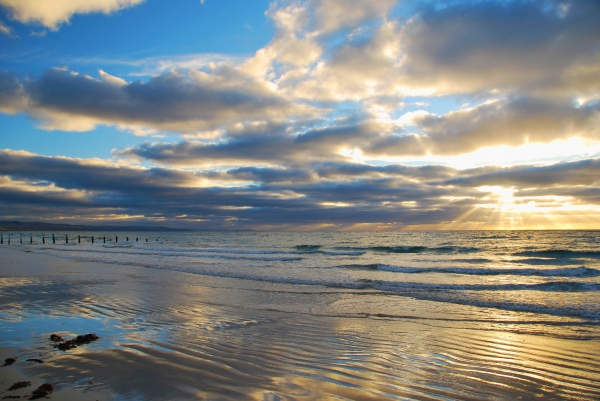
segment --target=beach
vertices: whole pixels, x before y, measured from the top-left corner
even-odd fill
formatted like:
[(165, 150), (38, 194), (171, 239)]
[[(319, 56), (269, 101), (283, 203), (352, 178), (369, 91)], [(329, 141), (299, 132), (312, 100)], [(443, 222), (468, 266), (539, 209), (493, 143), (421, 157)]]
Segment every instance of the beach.
[[(85, 245), (64, 245), (67, 255), (53, 254), (56, 250), (33, 245), (13, 245), (0, 247), (0, 359), (19, 356), (15, 364), (0, 368), (0, 398), (10, 394), (21, 395), (45, 381), (57, 385), (51, 399), (178, 400), (199, 399), (298, 400), (340, 399), (363, 400), (400, 399), (556, 399), (591, 400), (600, 398), (600, 339), (592, 311), (571, 305), (563, 305), (560, 313), (552, 314), (518, 310), (508, 301), (504, 309), (480, 302), (441, 302), (439, 298), (393, 293), (384, 284), (356, 287), (338, 272), (329, 272), (344, 285), (318, 284), (299, 279), (300, 272), (293, 273), (293, 266), (315, 269), (304, 255), (301, 260), (272, 260), (281, 250), (272, 251), (263, 269), (292, 269), (284, 277), (271, 273), (272, 280), (258, 279), (253, 275), (234, 277), (223, 267), (224, 274), (212, 274), (213, 270), (194, 272), (180, 268), (161, 269), (165, 256), (152, 256), (155, 263), (133, 262), (124, 256), (99, 262), (84, 254), (72, 256)], [(99, 340), (67, 351), (58, 351), (49, 339), (54, 332), (68, 339), (86, 333), (97, 333)], [(256, 256), (258, 247), (241, 247), (242, 240), (227, 254)], [(7, 392), (9, 385), (24, 378), (33, 382), (30, 388)], [(150, 249), (173, 253), (173, 247), (184, 246), (171, 238), (168, 252), (164, 241)], [(96, 251), (111, 259), (117, 252), (115, 243)], [(545, 291), (543, 298), (553, 305), (563, 295)], [(522, 298), (532, 297), (532, 289), (520, 289)], [(442, 286), (446, 279), (421, 279)], [(586, 283), (598, 279), (593, 274), (579, 279)], [(219, 259), (213, 258), (205, 262), (212, 270)], [(130, 254), (139, 245), (126, 243), (125, 247)], [(40, 358), (44, 363), (26, 362), (29, 358)], [(312, 252), (316, 249), (300, 248), (298, 252)], [(580, 314), (566, 316), (564, 309)], [(580, 289), (573, 297), (587, 293)]]

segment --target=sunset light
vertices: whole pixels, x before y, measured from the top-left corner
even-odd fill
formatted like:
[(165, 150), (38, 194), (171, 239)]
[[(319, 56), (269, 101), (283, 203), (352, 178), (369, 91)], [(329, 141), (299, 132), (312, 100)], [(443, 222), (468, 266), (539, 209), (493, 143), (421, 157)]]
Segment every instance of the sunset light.
[(521, 400), (600, 401), (600, 0), (0, 0), (0, 356), (0, 398), (107, 401), (246, 400), (250, 401)]
[[(105, 216), (108, 223), (123, 215), (139, 223), (154, 224), (158, 219), (171, 227), (196, 229), (299, 230), (398, 229), (467, 227), (493, 229), (594, 228), (597, 223), (600, 156), (600, 88), (596, 74), (600, 65), (600, 35), (592, 18), (599, 13), (594, 1), (509, 1), (457, 2), (353, 1), (349, 8), (339, 0), (260, 1), (228, 7), (211, 0), (172, 5), (160, 0), (73, 0), (40, 7), (37, 1), (0, 0), (4, 17), (0, 21), (3, 61), (0, 70), (0, 185), (4, 194), (0, 213), (6, 219), (62, 220), (80, 224)], [(179, 15), (176, 27), (161, 23), (163, 15)], [(226, 13), (228, 24), (217, 23)]]

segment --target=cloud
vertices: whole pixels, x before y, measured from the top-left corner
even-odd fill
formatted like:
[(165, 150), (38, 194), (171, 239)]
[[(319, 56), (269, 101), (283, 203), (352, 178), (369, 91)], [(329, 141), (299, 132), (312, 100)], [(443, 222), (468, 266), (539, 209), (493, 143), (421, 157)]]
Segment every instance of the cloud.
[(99, 159), (79, 159), (63, 157), (46, 157), (22, 151), (13, 151), (5, 150), (0, 152), (0, 168), (1, 174), (9, 176), (13, 179), (34, 182), (40, 182), (53, 183), (57, 187), (69, 190), (102, 191), (108, 191), (129, 190), (133, 191), (166, 188), (174, 188), (184, 186), (199, 186), (203, 178), (188, 172), (171, 169), (145, 169), (133, 167)]
[[(513, 0), (403, 2), (396, 8), (396, 0), (310, 0), (272, 2), (267, 14), (276, 24), (275, 38), (251, 57), (211, 54), (148, 58), (140, 60), (79, 60), (86, 64), (124, 65), (137, 70), (127, 77), (115, 76), (106, 68), (93, 77), (63, 68), (52, 68), (37, 76), (0, 72), (0, 112), (25, 114), (48, 130), (87, 131), (103, 123), (144, 135), (165, 131), (181, 134), (180, 142), (138, 142), (113, 152), (115, 160), (45, 157), (24, 152), (0, 151), (0, 215), (80, 219), (118, 216), (205, 228), (294, 228), (324, 224), (339, 230), (357, 227), (496, 228), (520, 218), (527, 227), (543, 227), (539, 216), (560, 219), (586, 215), (588, 227), (600, 215), (598, 181), (600, 137), (600, 4), (594, 1)], [(23, 22), (37, 21), (54, 30), (77, 12), (111, 12), (140, 2), (92, 2), (58, 3), (56, 19), (42, 19), (43, 7), (33, 10), (29, 0), (9, 9)], [(529, 162), (507, 168), (472, 163), (470, 157), (502, 151), (537, 149), (536, 155), (512, 158)], [(465, 165), (486, 167), (461, 169), (444, 166), (371, 165), (400, 161), (447, 160), (466, 159)], [(546, 153), (566, 143), (578, 148), (566, 156), (562, 152)], [(533, 156), (547, 164), (534, 166)], [(431, 99), (412, 99), (408, 96), (427, 96)], [(558, 157), (576, 161), (557, 163)], [(142, 160), (147, 168), (131, 164)], [(17, 14), (17, 7), (30, 11)]]
[(201, 130), (210, 130), (220, 126), (246, 121), (279, 119), (310, 114), (311, 108), (292, 103), (275, 92), (265, 83), (242, 73), (232, 67), (222, 66), (209, 73), (190, 69), (187, 74), (179, 71), (172, 71), (153, 77), (149, 80), (129, 82), (101, 71), (99, 79), (67, 70), (54, 68), (46, 71), (40, 78), (31, 78), (19, 83), (14, 76), (3, 73), (0, 77), (0, 104), (13, 112), (22, 111), (41, 121), (43, 129), (58, 129), (74, 131), (87, 131), (99, 124), (109, 124), (131, 129), (163, 130), (190, 134)]
[(292, 96), (302, 99), (317, 99), (329, 101), (336, 101), (351, 100), (358, 101), (375, 96), (402, 95), (401, 91), (395, 88), (395, 83), (399, 78), (399, 68), (397, 58), (399, 43), (395, 23), (385, 23), (368, 41), (361, 40), (356, 43), (346, 43), (332, 54), (327, 62), (319, 62), (304, 79), (287, 79), (283, 77), (280, 86)]
[(375, 29), (366, 29), (363, 33), (346, 36), (341, 45), (328, 47), (329, 51), (305, 73), (304, 79), (298, 79), (293, 73), (290, 80), (281, 79), (280, 86), (296, 98), (331, 100), (351, 99), (356, 100), (389, 96), (430, 96), (475, 94), (479, 96), (489, 94), (534, 95), (570, 98), (575, 96), (597, 98), (600, 94), (600, 6), (598, 2), (585, 0), (568, 2), (542, 1), (491, 1), (446, 3), (440, 8), (436, 2), (427, 2), (414, 10), (414, 15), (405, 22), (399, 19), (387, 19)]
[(402, 85), (421, 90), (428, 87), (437, 93), (464, 93), (495, 90), (512, 91), (557, 89), (585, 91), (589, 89), (573, 85), (573, 79), (566, 76), (579, 68), (600, 65), (600, 3), (593, 1), (573, 1), (564, 3), (535, 1), (523, 2), (488, 2), (465, 3), (439, 10), (428, 8), (409, 21), (399, 32), (404, 55)]
[(366, 153), (376, 155), (409, 155), (413, 156), (426, 154), (439, 155), (453, 155), (470, 153), (481, 148), (504, 145), (517, 146), (529, 143), (548, 143), (558, 140), (578, 137), (597, 142), (600, 137), (600, 108), (597, 104), (578, 107), (567, 103), (560, 103), (533, 98), (517, 98), (504, 101), (489, 102), (476, 107), (454, 111), (441, 116), (424, 113), (413, 116), (411, 120), (418, 128), (418, 133), (401, 136), (391, 136), (380, 138), (372, 143), (368, 149), (364, 149)]
[(600, 183), (600, 159), (590, 159), (568, 163), (564, 162), (546, 166), (517, 166), (503, 169), (488, 167), (463, 171), (463, 177), (453, 178), (443, 183), (447, 185), (453, 185), (477, 187), (486, 185), (491, 186), (518, 187), (523, 189), (540, 187), (548, 189), (554, 187), (564, 186), (575, 187), (587, 187), (596, 188)]
[(362, 0), (314, 0), (309, 3), (314, 12), (316, 23), (316, 28), (319, 33), (327, 33), (332, 32), (344, 27), (353, 27), (367, 20), (377, 18), (384, 17), (397, 2), (397, 0), (382, 0), (378, 1)]
[(1, 217), (26, 218), (33, 215), (43, 218), (61, 218), (71, 221), (84, 221), (97, 218), (116, 219), (126, 217), (141, 222), (161, 221), (166, 224), (204, 228), (297, 228), (303, 225), (327, 224), (336, 229), (345, 229), (358, 224), (392, 223), (391, 228), (424, 225), (437, 225), (441, 222), (481, 225), (488, 224), (489, 215), (507, 205), (494, 188), (507, 188), (513, 196), (510, 201), (515, 210), (521, 207), (535, 207), (549, 215), (563, 216), (571, 213), (562, 199), (568, 198), (569, 207), (592, 209), (600, 204), (600, 195), (597, 190), (600, 165), (597, 159), (543, 166), (488, 167), (477, 169), (460, 170), (441, 166), (372, 166), (347, 163), (317, 163), (299, 168), (263, 168), (251, 167), (235, 168), (217, 172), (209, 170), (196, 171), (128, 166), (104, 160), (41, 156), (25, 152), (2, 150), (0, 154), (0, 193), (2, 201)]
[(375, 2), (367, 0), (308, 0), (306, 1), (276, 1), (272, 3), (266, 14), (274, 20), (279, 30), (286, 32), (301, 33), (311, 36), (329, 34), (342, 28), (355, 27), (368, 20), (384, 17), (399, 0), (382, 0)]
[(475, 107), (461, 109), (440, 116), (424, 112), (412, 112), (396, 121), (384, 122), (374, 119), (359, 118), (355, 123), (342, 122), (334, 123), (326, 122), (326, 126), (300, 131), (301, 127), (292, 124), (272, 125), (240, 126), (238, 130), (224, 130), (214, 142), (198, 141), (185, 141), (178, 143), (146, 143), (114, 152), (118, 156), (126, 156), (146, 159), (156, 163), (181, 166), (244, 165), (255, 163), (274, 166), (295, 166), (327, 161), (350, 162), (359, 154), (362, 161), (370, 158), (435, 157), (444, 157), (468, 154), (484, 148), (503, 146), (516, 147), (531, 144), (546, 144), (578, 138), (590, 144), (598, 144), (600, 136), (600, 107), (596, 104), (579, 106), (533, 98), (517, 98), (487, 102)]
[[(54, 218), (66, 212), (72, 216), (117, 215), (146, 216), (146, 220), (161, 217), (177, 223), (177, 216), (185, 215), (191, 220), (203, 220), (208, 228), (226, 228), (229, 221), (238, 221), (241, 226), (254, 227), (281, 222), (293, 226), (303, 223), (315, 224), (324, 221), (336, 222), (345, 226), (350, 223), (383, 221), (389, 217), (390, 207), (379, 210), (374, 206), (386, 201), (433, 197), (439, 195), (439, 191), (427, 189), (416, 183), (404, 188), (396, 187), (397, 178), (367, 179), (361, 180), (360, 175), (345, 183), (315, 180), (316, 175), (312, 174), (313, 179), (303, 178), (304, 185), (296, 185), (303, 173), (299, 171), (237, 169), (226, 173), (198, 173), (157, 168), (150, 169), (121, 166), (102, 161), (40, 156), (24, 152), (0, 151), (0, 176), (5, 176), (0, 185), (4, 215), (17, 213), (17, 205), (23, 213), (35, 211), (37, 215)], [(272, 185), (256, 181), (240, 186), (230, 187), (215, 185), (229, 176), (236, 182), (244, 175), (244, 179), (286, 175), (287, 180), (278, 179), (279, 185)], [(353, 208), (327, 206), (342, 201), (356, 204)], [(436, 213), (431, 213), (420, 218), (430, 221)], [(211, 185), (198, 185), (204, 180), (210, 180)], [(400, 204), (395, 210), (408, 208)], [(298, 212), (303, 211), (301, 221)]]
[(261, 126), (255, 131), (244, 129), (238, 132), (227, 132), (221, 140), (210, 143), (203, 141), (184, 141), (177, 143), (146, 143), (115, 152), (115, 156), (124, 156), (150, 160), (156, 163), (169, 165), (190, 166), (246, 165), (252, 163), (271, 165), (304, 165), (315, 162), (348, 160), (348, 156), (343, 156), (343, 151), (349, 148), (364, 147), (373, 136), (379, 136), (386, 126), (373, 121), (366, 121), (359, 124), (310, 129), (300, 134), (283, 125), (278, 129), (271, 125)]
[(68, 23), (70, 18), (75, 14), (84, 14), (100, 12), (107, 14), (142, 3), (145, 0), (55, 0), (51, 1), (39, 0), (0, 0), (0, 4), (10, 10), (12, 18), (23, 23), (29, 23), (34, 22), (43, 25), (52, 30), (57, 30), (60, 25), (64, 23)]
[(79, 64), (94, 65), (101, 64), (106, 65), (127, 66), (135, 69), (127, 75), (131, 76), (154, 76), (175, 70), (187, 71), (188, 70), (204, 70), (214, 68), (219, 65), (236, 66), (242, 63), (249, 55), (238, 55), (214, 53), (191, 53), (191, 54), (160, 56), (156, 56), (132, 60), (128, 59), (84, 58), (80, 58), (73, 60)]
[(15, 37), (13, 33), (13, 31), (11, 27), (7, 26), (1, 22), (0, 23), (0, 33), (4, 34), (10, 37)]
[(344, 28), (354, 28), (365, 22), (373, 19), (385, 17), (398, 0), (383, 0), (375, 2), (366, 0), (309, 0), (302, 2), (293, 1), (273, 2), (267, 13), (275, 22), (277, 29), (276, 37), (265, 47), (257, 51), (255, 56), (245, 62), (245, 70), (258, 76), (284, 81), (297, 78), (304, 79), (310, 70), (306, 68), (319, 61), (323, 53), (323, 46), (327, 44), (327, 39), (321, 38)]
[(47, 30), (43, 30), (39, 31), (32, 31), (30, 32), (30, 36), (39, 37), (45, 37), (47, 34)]
[(26, 97), (22, 87), (18, 79), (15, 75), (0, 71), (0, 109), (3, 113), (14, 114), (26, 108)]

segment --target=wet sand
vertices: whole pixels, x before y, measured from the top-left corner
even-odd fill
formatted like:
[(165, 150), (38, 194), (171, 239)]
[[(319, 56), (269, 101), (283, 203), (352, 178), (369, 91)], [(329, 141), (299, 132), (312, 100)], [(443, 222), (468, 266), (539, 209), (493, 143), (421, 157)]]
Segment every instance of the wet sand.
[[(478, 324), (443, 321), (436, 303), (397, 297), (398, 307), (410, 312), (414, 319), (391, 319), (371, 314), (356, 314), (356, 310), (377, 310), (380, 294), (313, 286), (286, 285), (198, 275), (140, 267), (78, 261), (28, 253), (4, 247), (0, 251), (0, 359), (20, 355), (16, 364), (0, 369), (0, 380), (7, 389), (13, 381), (32, 380), (32, 390), (45, 381), (58, 385), (51, 399), (184, 400), (191, 399), (308, 400), (331, 399), (375, 400), (386, 399), (565, 399), (590, 400), (600, 398), (600, 342), (596, 339), (580, 340), (540, 334), (530, 335)], [(101, 340), (64, 352), (55, 350), (48, 338), (54, 332), (70, 338), (78, 334), (97, 333)], [(0, 386), (0, 398), (12, 393), (19, 395), (28, 391), (7, 392)], [(44, 364), (26, 363), (27, 358), (43, 358)]]

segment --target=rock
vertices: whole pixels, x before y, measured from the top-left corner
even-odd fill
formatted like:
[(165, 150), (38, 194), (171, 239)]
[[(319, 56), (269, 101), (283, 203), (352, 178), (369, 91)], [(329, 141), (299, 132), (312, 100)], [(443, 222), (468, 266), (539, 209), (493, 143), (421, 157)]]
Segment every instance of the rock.
[(20, 396), (9, 395), (2, 397), (2, 399), (17, 399), (22, 397)]
[(63, 351), (69, 350), (73, 348), (77, 348), (77, 345), (75, 345), (69, 341), (65, 341), (67, 342), (60, 343), (57, 345), (54, 346), (57, 348)]
[(9, 386), (8, 391), (16, 390), (17, 389), (26, 387), (31, 385), (31, 382), (29, 381), (22, 381), (14, 383), (10, 388)]
[(38, 387), (38, 389), (34, 390), (29, 400), (32, 400), (44, 397), (49, 394), (52, 393), (55, 387), (54, 385), (49, 383), (45, 383)]
[(52, 393), (55, 387), (55, 385), (49, 383), (45, 383), (38, 387), (39, 388), (35, 390), (31, 393), (36, 394), (42, 392)]
[(75, 340), (77, 344), (90, 343), (100, 338), (95, 334), (91, 333), (83, 335), (81, 335), (77, 336)]
[(100, 338), (97, 335), (92, 333), (90, 333), (83, 335), (78, 335), (77, 337), (70, 340), (59, 343), (55, 347), (63, 351), (69, 350), (70, 349), (75, 348), (79, 345), (86, 344), (90, 343)]
[(2, 367), (4, 366), (8, 366), (14, 364), (12, 363), (16, 362), (16, 358), (6, 358), (5, 361), (4, 365), (2, 365)]
[(45, 361), (38, 359), (28, 359), (25, 361), (32, 362), (42, 363)]
[(55, 334), (51, 334), (50, 339), (55, 342), (60, 342), (65, 341), (64, 338), (59, 335)]

